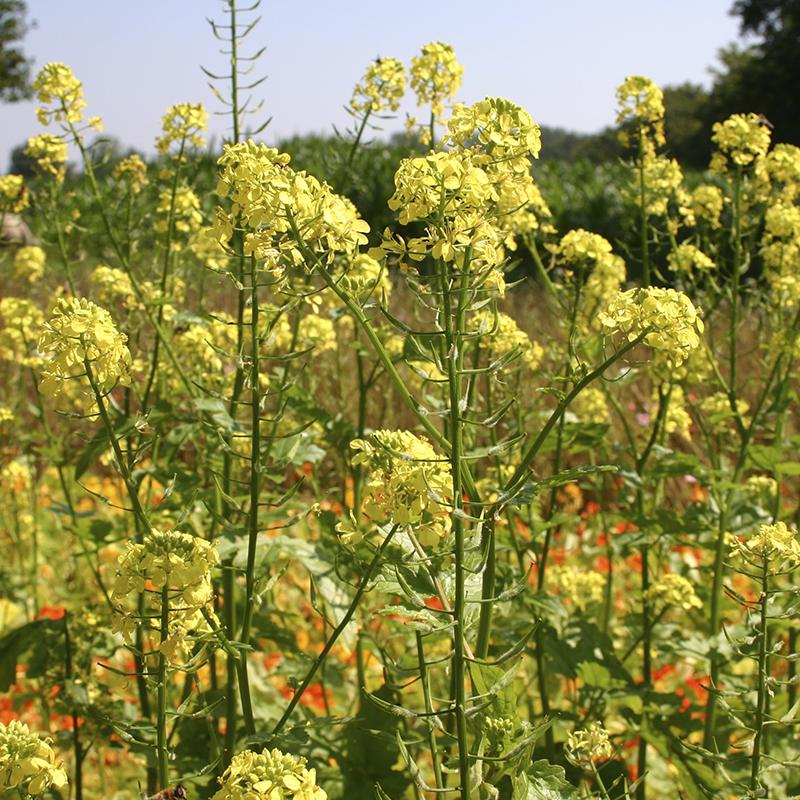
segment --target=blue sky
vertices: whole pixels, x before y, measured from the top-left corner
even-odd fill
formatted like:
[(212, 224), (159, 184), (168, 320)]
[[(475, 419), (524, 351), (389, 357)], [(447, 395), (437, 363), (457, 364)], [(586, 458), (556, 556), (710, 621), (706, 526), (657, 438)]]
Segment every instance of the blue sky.
[[(263, 136), (270, 142), (295, 133), (330, 131), (332, 123), (344, 128), (350, 120), (342, 108), (368, 62), (378, 56), (394, 56), (408, 62), (424, 43), (438, 39), (452, 44), (465, 70), (459, 99), (469, 103), (488, 95), (502, 95), (524, 106), (540, 124), (561, 126), (578, 131), (594, 131), (614, 121), (614, 89), (628, 74), (644, 74), (661, 84), (691, 81), (708, 85), (718, 49), (738, 38), (737, 20), (727, 14), (733, 0), (485, 0), (477, 1), (365, 0), (262, 0), (261, 21), (251, 38), (254, 46), (267, 48), (259, 66), (269, 79), (256, 90), (273, 122)], [(198, 65), (220, 72), (226, 67), (205, 18), (222, 18), (224, 3), (216, 0), (28, 0), (29, 16), (38, 23), (25, 42), (38, 67), (50, 60), (68, 63), (84, 83), (90, 113), (102, 116), (107, 131), (127, 144), (149, 153), (162, 116), (169, 104), (182, 101), (203, 102), (211, 111), (220, 109)], [(32, 102), (0, 106), (0, 159), (4, 160), (11, 147), (39, 131)], [(211, 131), (222, 136), (226, 122), (212, 117)], [(385, 124), (389, 130), (401, 127), (399, 120)], [(414, 112), (411, 102), (400, 110)]]

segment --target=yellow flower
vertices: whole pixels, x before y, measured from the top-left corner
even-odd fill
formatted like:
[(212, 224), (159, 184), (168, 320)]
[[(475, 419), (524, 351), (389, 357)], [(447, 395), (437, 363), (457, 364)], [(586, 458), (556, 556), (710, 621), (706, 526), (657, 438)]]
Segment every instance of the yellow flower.
[(118, 163), (113, 172), (113, 177), (118, 181), (127, 184), (133, 194), (139, 194), (147, 183), (147, 167), (145, 163), (138, 154), (131, 154)]
[(441, 42), (433, 42), (424, 46), (420, 55), (413, 58), (410, 66), (411, 85), (416, 94), (419, 105), (431, 104), (433, 113), (437, 116), (443, 115), (445, 102), (454, 97), (460, 87), (463, 68), (458, 62), (452, 46)]
[(652, 125), (663, 121), (665, 110), (662, 91), (653, 81), (643, 76), (628, 76), (616, 90), (616, 94), (619, 107), (616, 123), (620, 125), (633, 121), (638, 124)]
[(728, 158), (736, 165), (744, 167), (750, 165), (758, 158), (762, 157), (766, 154), (770, 144), (771, 134), (769, 127), (763, 124), (757, 114), (734, 114), (723, 122), (716, 122), (712, 128), (712, 140), (717, 146), (723, 160), (718, 164), (722, 167)]
[(316, 784), (316, 773), (314, 769), (307, 769), (307, 759), (286, 754), (277, 749), (258, 752), (246, 750), (234, 756), (230, 764), (220, 779), (221, 787), (211, 800), (327, 800), (327, 793)]
[(18, 249), (15, 255), (14, 264), (14, 273), (15, 277), (26, 280), (30, 283), (36, 283), (43, 275), (46, 256), (43, 250), (37, 246), (26, 246)]
[(776, 187), (780, 197), (788, 202), (795, 200), (800, 192), (800, 148), (794, 145), (779, 142), (767, 155), (765, 161), (765, 168), (770, 179)]
[(610, 420), (610, 414), (605, 395), (601, 389), (590, 386), (584, 389), (577, 395), (570, 408), (582, 423), (591, 424), (608, 424)]
[(87, 106), (84, 98), (82, 84), (76, 77), (70, 68), (63, 63), (52, 62), (45, 65), (36, 76), (33, 85), (38, 101), (43, 104), (37, 111), (37, 117), (42, 125), (47, 125), (54, 121), (58, 122), (79, 123), (83, 118), (83, 111)]
[(612, 248), (610, 243), (603, 237), (583, 229), (575, 229), (567, 232), (561, 239), (557, 247), (556, 252), (562, 262), (569, 264), (574, 264), (582, 261), (597, 262), (604, 259), (611, 254)]
[(398, 109), (406, 88), (406, 73), (402, 62), (393, 58), (378, 58), (369, 65), (360, 83), (355, 86), (350, 105), (354, 112), (361, 113), (370, 112), (379, 113), (387, 109), (394, 111)]
[[(647, 214), (651, 216), (662, 216), (666, 214), (671, 200), (675, 199), (680, 204), (687, 206), (691, 203), (691, 199), (685, 194), (682, 188), (683, 174), (677, 160), (651, 154), (646, 154), (643, 162), (645, 189), (645, 209)], [(637, 194), (637, 202), (641, 202), (641, 198)]]
[(0, 320), (4, 323), (0, 327), (0, 359), (17, 362), (24, 366), (38, 366), (42, 360), (36, 348), (40, 327), (43, 323), (44, 316), (40, 309), (31, 301), (20, 298), (8, 297), (0, 300)]
[(603, 600), (606, 583), (606, 577), (600, 573), (572, 566), (554, 566), (550, 572), (550, 578), (564, 599), (568, 599), (578, 611), (585, 612), (592, 605), (599, 603)]
[(29, 196), (22, 176), (13, 174), (0, 176), (0, 214), (9, 212), (18, 213), (28, 206), (29, 202)]
[(568, 735), (564, 751), (567, 758), (572, 764), (581, 767), (588, 767), (592, 762), (607, 760), (613, 756), (614, 751), (609, 739), (608, 733), (599, 722), (592, 722), (587, 728), (574, 731)]
[(683, 576), (673, 573), (666, 573), (653, 583), (647, 591), (648, 601), (653, 605), (664, 605), (677, 606), (685, 611), (689, 611), (693, 608), (702, 609), (702, 603), (690, 581)]
[(67, 785), (67, 775), (50, 744), (50, 740), (41, 738), (29, 730), (28, 726), (19, 720), (13, 720), (7, 724), (0, 723), (0, 795), (13, 790), (22, 797), (29, 797), (33, 798), (41, 796), (51, 788), (62, 789)]
[(764, 507), (770, 507), (773, 503), (778, 494), (779, 490), (778, 483), (773, 477), (765, 475), (752, 475), (746, 480), (743, 488), (744, 492), (749, 498), (755, 502), (763, 503)]
[(378, 430), (365, 440), (353, 440), (349, 446), (356, 452), (351, 459), (354, 465), (364, 464), (368, 473), (365, 487), (363, 512), (371, 519), (380, 523), (389, 521), (402, 526), (411, 526), (422, 545), (436, 545), (446, 537), (450, 529), (447, 503), (452, 494), (452, 480), (449, 462), (435, 451), (428, 441), (408, 431)]
[(668, 262), (671, 269), (677, 272), (693, 273), (696, 269), (701, 271), (714, 269), (716, 265), (713, 260), (706, 255), (695, 246), (689, 243), (684, 242), (679, 245), (668, 256)]
[(91, 284), (95, 290), (97, 297), (102, 303), (110, 305), (118, 301), (126, 308), (131, 310), (140, 307), (136, 299), (130, 278), (127, 273), (122, 270), (105, 265), (98, 265), (93, 271), (90, 277)]
[(760, 566), (763, 561), (767, 562), (769, 573), (775, 573), (788, 569), (792, 569), (800, 565), (800, 543), (797, 538), (797, 530), (788, 528), (784, 522), (777, 522), (773, 524), (762, 524), (758, 532), (745, 539), (735, 539), (731, 544), (731, 555), (741, 557), (752, 564), (756, 564)]
[(162, 135), (156, 138), (156, 147), (159, 153), (164, 154), (168, 153), (173, 144), (177, 144), (180, 149), (186, 149), (190, 147), (199, 148), (205, 143), (202, 133), (207, 129), (208, 114), (203, 105), (198, 103), (179, 103), (169, 108), (162, 118)]
[(87, 363), (99, 390), (108, 391), (118, 383), (128, 384), (131, 356), (126, 344), (127, 337), (118, 331), (110, 315), (106, 310), (83, 298), (61, 298), (55, 306), (39, 340), (39, 350), (50, 358), (42, 372), (41, 392), (47, 396), (54, 398), (60, 396), (66, 382), (75, 381), (81, 384), (80, 394), (91, 402), (95, 400), (93, 391), (87, 377)]
[(166, 188), (159, 193), (159, 199), (156, 211), (160, 218), (155, 226), (156, 230), (162, 233), (167, 233), (169, 216), (171, 209), (173, 214), (172, 219), (173, 230), (180, 233), (189, 234), (198, 230), (204, 220), (200, 210), (200, 200), (193, 190), (185, 185), (176, 186), (174, 201), (171, 188)]
[(543, 348), (518, 327), (517, 323), (510, 316), (499, 312), (495, 314), (488, 310), (478, 314), (477, 318), (471, 326), (475, 330), (486, 337), (482, 346), (490, 352), (494, 358), (501, 357), (515, 351), (519, 353), (521, 362), (526, 368), (533, 370), (539, 366), (544, 354)]
[(24, 153), (35, 162), (40, 172), (52, 174), (59, 182), (64, 178), (68, 147), (63, 137), (46, 133), (28, 139)]

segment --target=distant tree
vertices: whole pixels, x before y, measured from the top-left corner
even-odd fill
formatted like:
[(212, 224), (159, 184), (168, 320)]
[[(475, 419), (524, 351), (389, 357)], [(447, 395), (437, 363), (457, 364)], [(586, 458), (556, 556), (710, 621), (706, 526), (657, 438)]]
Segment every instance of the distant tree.
[(24, 0), (0, 0), (0, 101), (15, 102), (31, 96), (30, 75), (31, 61), (18, 45), (30, 28), (26, 21), (26, 6)]
[(702, 86), (688, 82), (677, 86), (664, 87), (665, 127), (668, 151), (683, 165), (703, 169), (709, 164), (711, 127), (714, 122), (710, 95)]
[(797, 88), (800, 77), (800, 0), (736, 0), (731, 10), (732, 14), (740, 17), (740, 33), (757, 37), (761, 40), (748, 48), (728, 47), (720, 53), (723, 68), (717, 72), (712, 92), (712, 102), (717, 117), (749, 111), (764, 114), (775, 127), (774, 140), (800, 144), (800, 104)]
[(32, 160), (25, 153), (27, 143), (21, 143), (13, 148), (10, 155), (9, 173), (21, 175), (26, 179), (34, 176), (34, 168)]

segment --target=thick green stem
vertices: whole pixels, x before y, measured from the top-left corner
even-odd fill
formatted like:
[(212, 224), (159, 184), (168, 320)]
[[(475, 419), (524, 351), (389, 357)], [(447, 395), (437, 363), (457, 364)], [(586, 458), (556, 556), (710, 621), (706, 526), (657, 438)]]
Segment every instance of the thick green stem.
[(167, 581), (161, 591), (160, 642), (158, 657), (157, 682), (157, 718), (156, 722), (158, 777), (160, 787), (165, 788), (169, 786), (169, 757), (167, 739), (168, 734), (167, 725), (167, 657), (164, 652), (164, 648), (169, 636), (169, 586)]
[(768, 654), (768, 612), (769, 590), (769, 559), (765, 554), (762, 558), (762, 567), (760, 603), (760, 622), (758, 634), (759, 649), (758, 654), (758, 679), (755, 730), (751, 760), (750, 792), (753, 797), (760, 796), (757, 790), (761, 789), (759, 777), (762, 748), (762, 742), (765, 732), (765, 723), (769, 673)]

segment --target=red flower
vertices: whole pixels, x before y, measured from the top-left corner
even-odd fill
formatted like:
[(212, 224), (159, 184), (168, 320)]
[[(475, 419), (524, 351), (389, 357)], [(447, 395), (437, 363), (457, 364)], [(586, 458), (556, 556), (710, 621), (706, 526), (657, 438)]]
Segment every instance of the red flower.
[(59, 607), (43, 606), (37, 615), (36, 619), (48, 619), (56, 621), (64, 618), (66, 612), (63, 607)]

